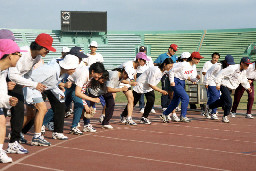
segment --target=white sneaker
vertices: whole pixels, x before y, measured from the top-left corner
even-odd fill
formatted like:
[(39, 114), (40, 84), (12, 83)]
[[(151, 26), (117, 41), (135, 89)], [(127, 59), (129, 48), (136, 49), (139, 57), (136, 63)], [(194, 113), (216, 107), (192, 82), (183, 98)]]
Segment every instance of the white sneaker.
[(144, 112), (144, 108), (142, 108), (139, 110), (141, 111), (139, 112), (143, 114)]
[(174, 122), (180, 122), (180, 118), (178, 117), (176, 113), (172, 113), (172, 118)]
[(134, 122), (136, 121), (131, 120), (133, 119), (131, 118), (128, 119), (127, 117), (127, 121), (126, 124), (134, 126), (136, 126), (138, 125)]
[(234, 112), (230, 112), (231, 117), (234, 118), (236, 117), (236, 113)]
[(180, 121), (183, 122), (191, 122), (191, 120), (189, 118), (185, 117), (181, 117)]
[(177, 111), (181, 111), (182, 110), (178, 107), (177, 106), (175, 110)]
[(102, 128), (105, 129), (112, 129), (114, 128), (110, 125), (103, 125)]
[(204, 111), (204, 116), (208, 119), (212, 118), (211, 117), (210, 115), (212, 111), (213, 110), (209, 108), (209, 105), (206, 105), (205, 112)]
[(46, 126), (42, 125), (41, 130), (41, 135), (44, 135), (45, 133), (45, 127)]
[(212, 114), (211, 117), (212, 120), (218, 120), (218, 118), (217, 114)]
[(245, 118), (254, 119), (254, 116), (253, 118), (252, 114), (246, 114)]
[(155, 113), (157, 112), (152, 108), (150, 113), (156, 114)]
[(74, 127), (72, 128), (71, 129), (69, 133), (71, 134), (78, 135), (83, 135), (83, 134), (78, 127)]
[(8, 157), (5, 151), (1, 149), (0, 152), (0, 163), (9, 163), (13, 162), (12, 159), (13, 158)]
[(120, 114), (120, 122), (122, 123), (126, 123), (127, 120), (126, 117), (122, 116), (122, 114)]
[(47, 127), (49, 131), (54, 131), (54, 122), (50, 122), (48, 123), (47, 123), (46, 127)]
[(93, 125), (89, 124), (87, 125), (85, 125), (83, 129), (83, 132), (96, 132), (96, 129), (91, 126)]
[(148, 118), (142, 117), (140, 121), (140, 123), (141, 123), (145, 124), (150, 125), (151, 123)]
[(170, 115), (166, 115), (162, 114), (160, 115), (160, 119), (161, 119), (163, 123), (169, 123), (169, 117), (168, 116)]
[(53, 139), (63, 140), (67, 140), (69, 138), (62, 133), (53, 132), (52, 135)]
[(162, 108), (163, 113), (167, 108)]
[(227, 123), (229, 123), (230, 122), (227, 116), (223, 116), (222, 118), (222, 122)]
[(103, 113), (99, 118), (99, 122), (102, 123), (105, 117), (105, 115)]
[(6, 153), (12, 153), (23, 154), (27, 154), (28, 152), (28, 150), (26, 149), (16, 141), (13, 143), (9, 143), (8, 145), (8, 149), (7, 147)]

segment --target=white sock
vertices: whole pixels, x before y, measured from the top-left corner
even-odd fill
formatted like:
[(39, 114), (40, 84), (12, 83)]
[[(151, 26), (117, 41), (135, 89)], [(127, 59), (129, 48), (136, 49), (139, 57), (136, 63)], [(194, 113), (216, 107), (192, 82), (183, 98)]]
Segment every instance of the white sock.
[(4, 149), (3, 148), (3, 144), (0, 144), (0, 150)]
[(34, 136), (36, 138), (40, 137), (41, 135), (41, 133), (35, 133)]
[(128, 120), (131, 120), (133, 118), (131, 117), (127, 117)]

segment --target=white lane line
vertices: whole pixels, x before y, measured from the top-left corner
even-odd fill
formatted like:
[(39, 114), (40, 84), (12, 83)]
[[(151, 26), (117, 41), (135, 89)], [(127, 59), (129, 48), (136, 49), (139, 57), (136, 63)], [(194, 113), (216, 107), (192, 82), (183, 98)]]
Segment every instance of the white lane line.
[(111, 153), (99, 151), (91, 150), (81, 149), (77, 148), (73, 148), (62, 146), (58, 146), (56, 147), (70, 149), (76, 150), (89, 152), (102, 154), (115, 156), (122, 157), (137, 159), (145, 160), (149, 161), (165, 163), (181, 165), (186, 166), (201, 168), (213, 170), (230, 171), (228, 170), (217, 168), (209, 167), (205, 166), (197, 165), (190, 164), (177, 162), (161, 160), (148, 158), (140, 157), (136, 156), (126, 155)]
[(166, 146), (171, 147), (175, 147), (187, 149), (191, 149), (207, 151), (223, 153), (229, 154), (242, 155), (256, 157), (256, 155), (241, 153), (226, 151), (221, 150), (211, 149), (196, 147), (182, 146), (170, 144), (165, 144), (152, 142), (137, 140), (128, 139), (112, 137), (108, 136), (93, 135), (91, 136), (97, 137), (109, 139), (113, 140), (113, 139), (115, 140), (124, 141), (128, 142), (127, 141), (140, 143), (147, 144)]
[(65, 171), (63, 170), (57, 169), (46, 167), (39, 166), (30, 164), (20, 163), (16, 163), (19, 165), (23, 165), (37, 168), (49, 170), (60, 171)]
[[(9, 164), (1, 169), (1, 171), (2, 171), (6, 170), (15, 165), (20, 163), (22, 161), (39, 153), (49, 149), (57, 146), (58, 145), (63, 144), (63, 143), (71, 141), (85, 136), (92, 135), (90, 134), (83, 134), (85, 135), (80, 135), (76, 137), (72, 138), (68, 140), (60, 140), (61, 142), (54, 144), (56, 145), (51, 145), (50, 147), (46, 147), (33, 153), (29, 154), (27, 154), (23, 157), (17, 160), (10, 164)], [(103, 130), (97, 133), (109, 131), (107, 130)]]

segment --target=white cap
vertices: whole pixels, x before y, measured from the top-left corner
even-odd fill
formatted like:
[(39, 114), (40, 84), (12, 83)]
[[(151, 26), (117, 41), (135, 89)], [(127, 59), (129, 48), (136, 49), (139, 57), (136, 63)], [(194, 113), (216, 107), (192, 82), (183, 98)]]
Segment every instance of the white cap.
[(66, 52), (64, 53), (70, 52), (70, 48), (66, 47), (62, 47), (62, 52)]
[(98, 47), (98, 45), (96, 41), (92, 41), (90, 44), (90, 46), (94, 47)]
[(181, 59), (189, 58), (191, 55), (189, 52), (183, 52), (181, 55)]
[(67, 55), (66, 55), (64, 59), (59, 62), (59, 64), (62, 68), (67, 69), (75, 69), (77, 68), (79, 64), (79, 60), (78, 57), (77, 57), (74, 55), (69, 54)]
[(127, 74), (128, 74), (128, 78), (131, 80), (135, 79), (134, 78), (135, 73), (135, 69), (134, 68), (129, 66), (125, 66), (124, 69)]

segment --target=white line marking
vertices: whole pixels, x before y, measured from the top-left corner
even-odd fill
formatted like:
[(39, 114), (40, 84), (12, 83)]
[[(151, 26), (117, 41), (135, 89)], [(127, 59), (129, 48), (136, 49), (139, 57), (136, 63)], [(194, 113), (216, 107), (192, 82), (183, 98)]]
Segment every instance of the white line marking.
[(63, 170), (57, 169), (46, 167), (39, 166), (30, 164), (21, 163), (17, 163), (17, 164), (22, 165), (33, 167), (34, 167), (42, 169), (50, 170), (61, 171), (65, 171)]
[(184, 163), (169, 161), (154, 159), (141, 157), (135, 156), (130, 156), (119, 154), (104, 152), (92, 150), (81, 149), (77, 148), (72, 148), (61, 146), (57, 146), (57, 147), (70, 149), (84, 151), (96, 153), (115, 156), (122, 157), (124, 157), (138, 159), (144, 160), (157, 162), (166, 163), (181, 165), (193, 167), (195, 167), (214, 170), (229, 171), (227, 170), (218, 168), (214, 168), (205, 166), (196, 165)]

